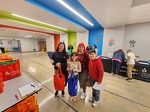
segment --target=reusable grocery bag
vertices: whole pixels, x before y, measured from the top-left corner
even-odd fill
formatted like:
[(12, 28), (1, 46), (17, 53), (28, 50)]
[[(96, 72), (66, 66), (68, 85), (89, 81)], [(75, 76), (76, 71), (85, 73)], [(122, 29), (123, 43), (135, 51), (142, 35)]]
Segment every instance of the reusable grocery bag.
[(56, 91), (63, 91), (65, 87), (65, 76), (62, 74), (61, 67), (58, 67), (58, 69), (55, 74), (54, 77), (54, 86)]
[(74, 77), (74, 71), (72, 69), (71, 75), (68, 79), (68, 91), (70, 96), (76, 96), (77, 94), (77, 88), (78, 90), (77, 85), (78, 79)]
[(3, 81), (9, 80), (17, 77), (21, 75), (20, 70), (20, 63), (19, 59), (17, 60), (16, 61), (16, 62), (12, 64), (8, 65), (0, 66), (0, 72), (2, 72), (3, 76)]

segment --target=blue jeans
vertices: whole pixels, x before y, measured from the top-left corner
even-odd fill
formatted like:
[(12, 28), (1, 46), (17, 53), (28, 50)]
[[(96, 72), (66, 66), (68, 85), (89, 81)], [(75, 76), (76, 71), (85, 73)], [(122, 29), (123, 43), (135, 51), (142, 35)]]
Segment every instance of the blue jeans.
[(118, 74), (119, 72), (121, 63), (119, 61), (113, 60), (112, 63), (112, 71), (114, 74)]
[[(100, 90), (97, 90), (92, 88), (92, 95), (95, 100), (95, 101), (99, 101), (100, 99)], [(93, 88), (93, 86), (96, 82), (97, 83), (95, 80), (90, 79), (90, 83)]]

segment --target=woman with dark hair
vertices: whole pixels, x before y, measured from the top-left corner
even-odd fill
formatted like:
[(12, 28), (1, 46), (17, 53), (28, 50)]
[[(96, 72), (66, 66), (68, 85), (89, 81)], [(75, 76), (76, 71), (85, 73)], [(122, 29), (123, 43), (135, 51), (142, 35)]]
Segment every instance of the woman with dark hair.
[(85, 84), (88, 77), (88, 69), (89, 57), (85, 48), (85, 45), (82, 43), (81, 42), (78, 46), (77, 53), (78, 51), (78, 58), (81, 64), (81, 72), (79, 74), (80, 90), (81, 93), (82, 91), (82, 94), (80, 98), (83, 99), (87, 98), (86, 97), (86, 84)]
[[(66, 48), (65, 43), (61, 42), (58, 44), (58, 46), (56, 50), (53, 54), (52, 57), (53, 63), (52, 63), (54, 66), (55, 72), (57, 70), (60, 65), (61, 67), (62, 72), (65, 76), (65, 85), (66, 87), (68, 77), (67, 66), (67, 60), (69, 57), (67, 51), (66, 53)], [(58, 94), (58, 91), (55, 92), (55, 98)], [(64, 96), (65, 92), (63, 90), (62, 92), (62, 96)]]

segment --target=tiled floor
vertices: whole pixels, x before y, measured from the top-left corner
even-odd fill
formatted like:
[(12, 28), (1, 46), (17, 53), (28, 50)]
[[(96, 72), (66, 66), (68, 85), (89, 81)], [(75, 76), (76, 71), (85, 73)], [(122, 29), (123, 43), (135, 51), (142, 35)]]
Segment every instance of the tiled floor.
[(55, 98), (54, 95), (53, 77), (54, 71), (49, 59), (46, 53), (42, 52), (33, 52), (29, 53), (8, 53), (15, 59), (20, 59), (21, 65), (21, 72), (27, 75), (40, 85), (41, 85), (42, 89), (36, 96), (40, 108), (40, 112), (150, 112), (150, 83), (141, 81), (135, 79), (131, 82), (126, 82), (125, 77), (117, 76), (111, 76), (111, 74), (107, 73), (106, 72), (104, 78), (103, 82), (106, 83), (106, 87), (104, 91), (101, 91), (101, 99), (99, 104), (96, 108), (92, 108), (91, 103), (88, 102), (88, 98), (90, 97), (91, 93), (91, 88), (87, 88), (87, 97), (84, 101), (80, 99), (80, 94), (79, 94), (76, 102), (69, 102), (68, 100), (69, 96), (67, 92), (67, 87), (65, 90), (66, 93), (64, 97)]

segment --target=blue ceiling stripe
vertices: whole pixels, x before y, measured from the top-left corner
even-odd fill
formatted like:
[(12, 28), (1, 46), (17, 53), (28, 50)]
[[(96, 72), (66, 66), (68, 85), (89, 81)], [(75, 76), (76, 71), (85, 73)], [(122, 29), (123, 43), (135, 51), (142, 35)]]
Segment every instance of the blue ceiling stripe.
[(72, 22), (72, 23), (80, 26), (84, 28), (89, 30), (98, 29), (103, 29), (103, 28), (94, 18), (79, 2), (78, 0), (62, 0), (78, 12), (88, 20), (95, 25), (93, 26), (91, 26), (80, 18), (73, 13), (67, 9), (65, 7), (55, 0), (24, 0), (26, 1), (49, 12), (53, 14), (55, 14), (55, 15), (67, 20), (68, 21)]
[[(40, 3), (36, 2), (32, 0), (24, 0), (26, 1), (33, 5), (34, 5), (44, 10), (57, 16), (68, 21), (81, 27), (88, 30), (89, 29), (76, 22), (72, 20), (71, 20), (68, 18), (58, 13), (57, 12), (46, 7)], [(68, 30), (69, 30), (69, 29), (68, 28)]]

